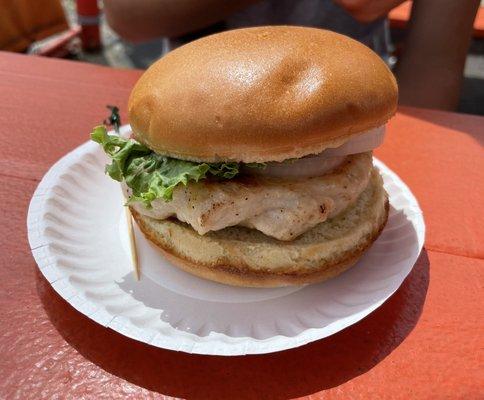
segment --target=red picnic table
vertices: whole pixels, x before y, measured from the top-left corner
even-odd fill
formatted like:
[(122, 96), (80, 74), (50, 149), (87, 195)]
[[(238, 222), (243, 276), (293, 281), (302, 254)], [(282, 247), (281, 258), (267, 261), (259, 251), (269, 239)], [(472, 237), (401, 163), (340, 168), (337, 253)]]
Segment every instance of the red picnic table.
[(55, 161), (88, 139), (90, 129), (106, 117), (106, 104), (116, 104), (125, 112), (129, 92), (142, 71), (113, 69), (76, 62), (47, 59), (0, 52), (0, 196), (1, 204), (0, 245), (0, 399), (105, 398), (164, 398), (168, 397), (234, 399), (292, 398), (313, 395), (311, 399), (442, 398), (484, 398), (483, 361), (484, 214), (482, 208), (484, 197), (484, 121), (482, 117), (402, 107), (390, 123), (386, 143), (375, 153), (407, 183), (420, 202), (427, 226), (425, 247), (415, 267), (402, 286), (383, 306), (358, 323), (330, 337), (296, 349), (267, 355), (228, 357), (192, 355), (159, 349), (127, 338), (88, 319), (60, 298), (38, 271), (28, 245), (26, 231), (27, 208), (33, 192), (42, 176)]
[[(405, 28), (409, 22), (411, 13), (412, 5), (412, 0), (407, 0), (401, 4), (390, 11), (388, 16), (391, 28)], [(484, 38), (484, 6), (481, 5), (478, 9), (474, 21), (473, 28), (473, 36), (476, 38)]]

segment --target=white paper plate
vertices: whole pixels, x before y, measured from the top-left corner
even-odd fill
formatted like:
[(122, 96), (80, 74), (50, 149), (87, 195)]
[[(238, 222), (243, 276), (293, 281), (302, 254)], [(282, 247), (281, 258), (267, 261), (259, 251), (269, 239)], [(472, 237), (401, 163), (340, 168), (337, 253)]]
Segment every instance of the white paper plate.
[(88, 142), (65, 156), (50, 169), (37, 188), (30, 203), (27, 223), (30, 246), (40, 270), (56, 291), (77, 310), (99, 323), (129, 337), (158, 347), (192, 353), (216, 355), (236, 355), (266, 353), (292, 348), (329, 336), (357, 322), (381, 305), (401, 284), (412, 268), (423, 246), (425, 229), (422, 213), (416, 200), (406, 185), (382, 163), (375, 159), (375, 164), (380, 170), (390, 197), (391, 209), (388, 223), (381, 236), (355, 267), (336, 278), (320, 284), (292, 288), (270, 289), (235, 288), (207, 281), (190, 275), (169, 264), (136, 228), (136, 235), (143, 276), (140, 282), (135, 280), (130, 263), (121, 192), (118, 184), (103, 174), (106, 158), (96, 143)]

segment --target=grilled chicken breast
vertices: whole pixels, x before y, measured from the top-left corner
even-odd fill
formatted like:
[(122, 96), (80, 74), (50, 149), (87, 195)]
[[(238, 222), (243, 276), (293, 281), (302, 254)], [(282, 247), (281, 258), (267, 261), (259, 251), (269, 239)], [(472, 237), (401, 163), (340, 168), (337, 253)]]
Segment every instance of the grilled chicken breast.
[[(205, 180), (175, 188), (172, 201), (166, 202), (162, 199), (155, 200), (152, 204), (152, 208), (147, 208), (141, 203), (133, 203), (134, 208), (140, 213), (156, 219), (163, 219), (174, 217), (189, 224), (201, 235), (235, 225), (240, 225), (255, 229), (279, 240), (290, 241), (320, 223), (336, 215), (353, 203), (367, 186), (372, 168), (372, 152), (348, 155), (341, 165), (329, 173), (316, 177), (297, 179), (280, 179), (257, 176), (241, 176), (225, 181), (213, 181)], [(126, 195), (130, 190), (125, 186)]]

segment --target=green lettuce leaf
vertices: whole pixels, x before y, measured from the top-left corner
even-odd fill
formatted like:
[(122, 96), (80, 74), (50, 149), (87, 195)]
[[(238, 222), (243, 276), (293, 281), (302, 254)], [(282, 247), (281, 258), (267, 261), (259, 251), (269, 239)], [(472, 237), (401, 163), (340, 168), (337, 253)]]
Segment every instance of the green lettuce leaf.
[(181, 184), (186, 185), (190, 182), (197, 182), (209, 175), (223, 179), (231, 179), (239, 173), (239, 164), (234, 162), (224, 163), (197, 163), (159, 155), (148, 148), (132, 139), (127, 139), (114, 135), (108, 135), (105, 126), (97, 126), (91, 134), (91, 139), (101, 145), (105, 152), (113, 160), (106, 167), (106, 173), (112, 178), (118, 181), (124, 181), (128, 187), (132, 189), (132, 195), (127, 203), (142, 201), (147, 207), (151, 207), (151, 202), (159, 198), (169, 201), (172, 199), (173, 191), (176, 186)]

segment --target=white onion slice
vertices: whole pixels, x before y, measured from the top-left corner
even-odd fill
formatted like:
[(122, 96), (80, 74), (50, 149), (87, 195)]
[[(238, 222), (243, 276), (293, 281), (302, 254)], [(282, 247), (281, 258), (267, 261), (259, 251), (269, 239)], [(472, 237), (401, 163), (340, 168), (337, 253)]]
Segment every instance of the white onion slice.
[(326, 158), (312, 157), (302, 158), (291, 162), (275, 163), (268, 163), (264, 169), (244, 167), (244, 172), (253, 175), (263, 176), (275, 178), (302, 178), (320, 176), (332, 170), (342, 163), (345, 158), (345, 155), (340, 157), (324, 157)]
[(385, 132), (385, 125), (378, 127), (359, 135), (340, 146), (336, 148), (331, 148), (327, 149), (320, 154), (314, 157), (322, 157), (326, 156), (329, 157), (340, 156), (365, 152), (370, 151), (382, 144), (384, 138)]
[(379, 146), (383, 141), (385, 133), (385, 126), (381, 126), (361, 134), (336, 148), (330, 148), (325, 150), (320, 154), (308, 156), (293, 161), (285, 162), (269, 162), (264, 169), (244, 167), (244, 172), (251, 175), (263, 176), (277, 178), (304, 178), (324, 175), (334, 169), (341, 164), (347, 155), (370, 151)]

